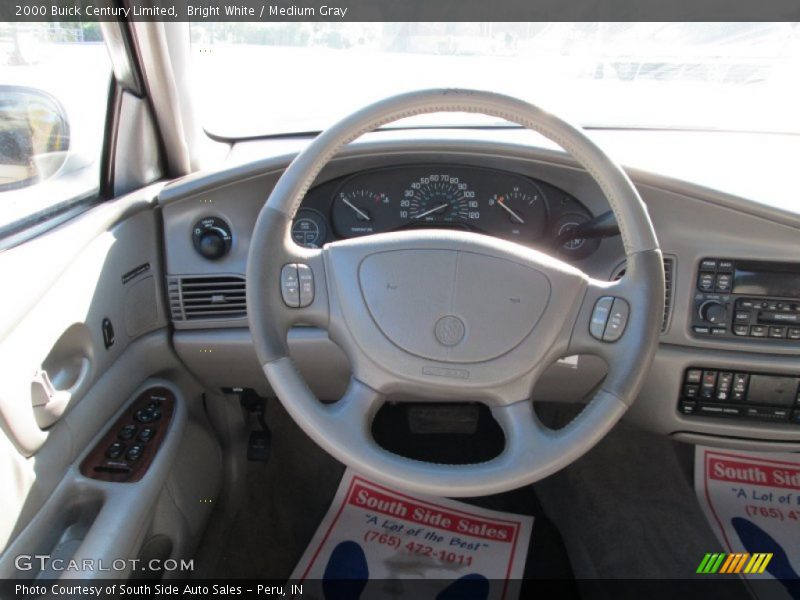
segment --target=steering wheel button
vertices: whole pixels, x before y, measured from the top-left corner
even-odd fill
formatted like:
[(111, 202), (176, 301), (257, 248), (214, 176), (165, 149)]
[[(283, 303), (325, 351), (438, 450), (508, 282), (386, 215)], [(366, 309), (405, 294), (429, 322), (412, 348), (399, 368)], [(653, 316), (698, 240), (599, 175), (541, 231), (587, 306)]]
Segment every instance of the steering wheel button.
[(602, 297), (596, 302), (590, 324), (590, 334), (598, 340), (602, 340), (614, 301), (613, 297)]
[(622, 335), (626, 327), (629, 315), (629, 306), (627, 302), (620, 298), (615, 298), (611, 310), (602, 340), (608, 342), (616, 342)]
[(307, 307), (314, 301), (314, 279), (312, 270), (308, 265), (302, 264), (296, 264), (299, 283), (299, 307)]
[(281, 273), (281, 292), (284, 303), (291, 308), (296, 308), (300, 307), (300, 290), (298, 270), (298, 265), (294, 264), (288, 264), (283, 266)]

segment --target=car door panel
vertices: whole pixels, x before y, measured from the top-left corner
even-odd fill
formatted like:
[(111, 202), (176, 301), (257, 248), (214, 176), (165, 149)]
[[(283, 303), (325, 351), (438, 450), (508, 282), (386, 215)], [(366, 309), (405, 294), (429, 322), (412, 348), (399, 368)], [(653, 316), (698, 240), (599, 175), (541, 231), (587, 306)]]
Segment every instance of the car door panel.
[[(153, 188), (102, 204), (47, 234), (0, 254), (0, 268), (8, 285), (10, 306), (0, 314), (0, 360), (4, 374), (0, 382), (0, 474), (7, 490), (0, 501), (0, 578), (30, 578), (47, 574), (35, 568), (20, 570), (14, 559), (20, 555), (39, 554), (106, 561), (135, 558), (149, 540), (167, 538), (167, 544), (153, 544), (177, 556), (190, 556), (219, 491), (221, 468), (220, 450), (202, 411), (202, 390), (171, 349), (167, 327), (160, 254), (160, 216), (152, 203)], [(103, 482), (81, 476), (78, 465), (139, 392), (154, 384), (169, 388), (176, 398), (174, 415), (165, 438), (144, 477), (136, 483)], [(126, 576), (129, 570), (102, 573), (91, 571), (49, 573), (61, 577)], [(113, 326), (113, 345), (108, 334), (107, 322)], [(180, 475), (172, 472), (180, 464)]]

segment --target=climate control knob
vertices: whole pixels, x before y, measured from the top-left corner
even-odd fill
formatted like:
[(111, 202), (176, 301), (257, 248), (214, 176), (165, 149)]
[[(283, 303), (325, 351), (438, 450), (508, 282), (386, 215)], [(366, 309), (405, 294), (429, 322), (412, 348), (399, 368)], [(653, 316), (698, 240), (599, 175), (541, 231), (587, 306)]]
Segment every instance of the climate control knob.
[(724, 304), (716, 301), (705, 301), (700, 307), (699, 312), (701, 319), (713, 324), (723, 324), (726, 322), (727, 310)]
[(197, 222), (193, 227), (192, 238), (193, 244), (197, 252), (206, 259), (213, 260), (218, 260), (227, 254), (231, 246), (232, 234), (230, 228), (226, 222), (219, 218), (215, 217), (207, 217)]

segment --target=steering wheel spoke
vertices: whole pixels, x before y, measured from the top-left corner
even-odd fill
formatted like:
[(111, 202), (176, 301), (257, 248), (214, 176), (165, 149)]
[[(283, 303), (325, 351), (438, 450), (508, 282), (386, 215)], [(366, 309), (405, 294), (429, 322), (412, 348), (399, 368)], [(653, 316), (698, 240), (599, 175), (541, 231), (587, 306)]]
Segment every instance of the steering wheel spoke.
[[(664, 290), (663, 259), (659, 249), (635, 253), (628, 257), (626, 275), (620, 280), (613, 282), (590, 280), (573, 331), (569, 346), (569, 354), (591, 354), (602, 358), (608, 366), (608, 374), (601, 389), (623, 398), (627, 398), (632, 380), (639, 386), (644, 373), (638, 362), (643, 358), (649, 362), (657, 346), (663, 314)], [(648, 356), (642, 357), (642, 352), (647, 352)]]

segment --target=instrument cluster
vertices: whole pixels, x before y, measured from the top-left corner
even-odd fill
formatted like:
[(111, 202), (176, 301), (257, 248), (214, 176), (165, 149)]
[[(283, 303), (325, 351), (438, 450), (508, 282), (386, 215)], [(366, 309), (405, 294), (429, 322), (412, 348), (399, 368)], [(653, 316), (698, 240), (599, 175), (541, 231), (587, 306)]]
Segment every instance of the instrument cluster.
[[(384, 168), (365, 171), (329, 183), (309, 192), (294, 221), (292, 232), (295, 242), (308, 246), (320, 246), (329, 241), (413, 228), (457, 228), (498, 237), (531, 246), (548, 247), (566, 230), (590, 219), (592, 215), (576, 200), (561, 190), (541, 181), (500, 170), (449, 165), (421, 165)], [(560, 249), (561, 253), (577, 258), (583, 258), (595, 250), (598, 244), (593, 240), (568, 240)]]

